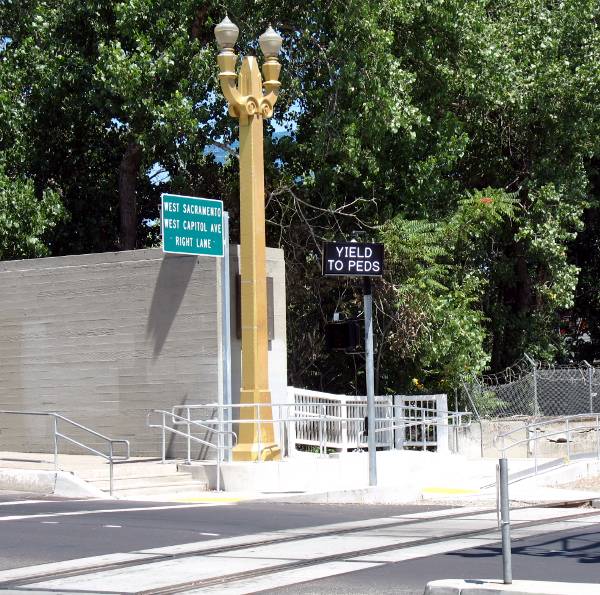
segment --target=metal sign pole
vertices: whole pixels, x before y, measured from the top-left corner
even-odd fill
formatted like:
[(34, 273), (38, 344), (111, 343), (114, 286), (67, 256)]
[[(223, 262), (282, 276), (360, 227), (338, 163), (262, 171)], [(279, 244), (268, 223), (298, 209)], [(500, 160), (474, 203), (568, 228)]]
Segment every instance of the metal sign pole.
[[(219, 418), (221, 422), (219, 430), (227, 429), (230, 433), (232, 430), (232, 410), (231, 406), (232, 402), (231, 381), (231, 343), (230, 320), (230, 284), (229, 237), (229, 216), (228, 212), (223, 212), (223, 257), (221, 263), (222, 317), (223, 390), (223, 406), (220, 410)], [(226, 436), (226, 460), (230, 463), (232, 455), (232, 436), (229, 432)]]
[(363, 277), (364, 285), (364, 302), (365, 336), (366, 376), (368, 425), (369, 479), (369, 486), (377, 486), (376, 449), (375, 422), (374, 372), (373, 340), (372, 305), (372, 287), (370, 277)]
[[(364, 285), (364, 313), (365, 335), (366, 378), (367, 400), (367, 424), (369, 459), (369, 486), (377, 486), (376, 453), (376, 412), (374, 390), (374, 373), (372, 303), (372, 293), (371, 276), (382, 277), (384, 269), (384, 245), (380, 243), (367, 243), (354, 241), (348, 242), (324, 242), (322, 257), (322, 275), (327, 276), (362, 276)], [(359, 236), (364, 232), (356, 232), (352, 235)]]
[(508, 466), (506, 458), (500, 458), (499, 463), (500, 495), (501, 529), (502, 541), (503, 573), (503, 579), (505, 584), (512, 584), (511, 544), (510, 527), (510, 508), (508, 490)]

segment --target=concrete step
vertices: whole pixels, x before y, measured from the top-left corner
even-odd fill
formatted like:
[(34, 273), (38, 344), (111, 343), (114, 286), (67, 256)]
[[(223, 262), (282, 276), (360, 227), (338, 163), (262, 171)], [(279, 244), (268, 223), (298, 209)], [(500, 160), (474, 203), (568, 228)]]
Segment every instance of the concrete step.
[(196, 482), (191, 481), (186, 483), (180, 482), (172, 484), (153, 485), (141, 486), (123, 489), (116, 487), (112, 495), (120, 499), (132, 499), (150, 497), (157, 497), (164, 495), (166, 499), (170, 499), (175, 496), (179, 498), (190, 497), (188, 498), (199, 497), (208, 491), (208, 483)]
[[(178, 472), (177, 463), (171, 463), (161, 464), (159, 460), (150, 462), (137, 462), (115, 463), (113, 467), (114, 476), (116, 479), (136, 477), (148, 477), (155, 476), (172, 475)], [(110, 471), (110, 465), (107, 463), (86, 468), (71, 468), (67, 465), (61, 466), (66, 470), (72, 471), (84, 480), (89, 481), (108, 479)]]
[[(159, 461), (140, 461), (128, 463), (114, 464), (114, 483), (113, 496), (123, 499), (150, 498), (159, 498), (163, 495), (165, 499), (189, 497), (197, 497), (209, 489), (208, 482), (194, 478), (188, 470), (178, 471), (178, 462), (172, 462), (163, 464)], [(109, 469), (107, 465), (102, 469), (96, 468), (79, 471), (78, 475), (84, 479), (88, 484), (97, 488), (106, 493), (110, 493)]]
[[(206, 483), (201, 481), (199, 482), (193, 479), (190, 474), (171, 474), (167, 475), (155, 475), (119, 478), (114, 478), (114, 485), (116, 489), (134, 489), (140, 487), (155, 486), (159, 487), (165, 485), (185, 485), (197, 483)], [(88, 484), (93, 485), (103, 490), (109, 490), (109, 478), (102, 478), (104, 479), (87, 480)]]

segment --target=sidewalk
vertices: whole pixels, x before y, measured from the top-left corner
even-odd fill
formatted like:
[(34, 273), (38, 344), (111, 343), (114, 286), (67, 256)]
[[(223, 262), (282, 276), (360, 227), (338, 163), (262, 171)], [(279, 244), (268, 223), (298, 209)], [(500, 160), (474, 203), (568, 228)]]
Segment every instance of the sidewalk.
[[(223, 478), (242, 466), (241, 480), (232, 481), (235, 488), (220, 492), (208, 491), (206, 480), (194, 480), (192, 474), (179, 472), (177, 462), (170, 461), (163, 465), (159, 460), (138, 458), (114, 465), (115, 487), (121, 486), (121, 497), (132, 500), (151, 500), (165, 502), (199, 502), (230, 503), (251, 500), (276, 500), (284, 502), (379, 504), (422, 503), (464, 506), (496, 507), (495, 468), (497, 461), (490, 459), (467, 460), (463, 457), (430, 453), (411, 452), (390, 457), (378, 452), (378, 466), (382, 471), (379, 486), (368, 488), (368, 476), (365, 457), (346, 459), (342, 466), (337, 459), (315, 458), (309, 462), (223, 464)], [(23, 491), (69, 497), (109, 498), (108, 489), (109, 465), (103, 458), (87, 455), (59, 455), (59, 473), (55, 475), (52, 455), (40, 454), (0, 452), (0, 490)], [(600, 498), (600, 479), (600, 463), (596, 461), (577, 461), (569, 465), (510, 483), (510, 497), (513, 506), (569, 502), (589, 502)], [(298, 483), (256, 486), (245, 480), (249, 477), (274, 472), (277, 465), (283, 478), (320, 469), (322, 474), (352, 470), (352, 475), (343, 483), (332, 481), (322, 488), (318, 477), (305, 489)], [(531, 460), (510, 460), (509, 467), (511, 476), (531, 467)], [(205, 479), (209, 467), (214, 474), (214, 463), (193, 465)], [(152, 490), (152, 482), (158, 485)]]
[(519, 580), (507, 585), (497, 580), (477, 580), (447, 579), (446, 580), (432, 581), (426, 587), (424, 595), (501, 595), (505, 593), (516, 595), (597, 595), (600, 589), (599, 584), (581, 583), (569, 583)]

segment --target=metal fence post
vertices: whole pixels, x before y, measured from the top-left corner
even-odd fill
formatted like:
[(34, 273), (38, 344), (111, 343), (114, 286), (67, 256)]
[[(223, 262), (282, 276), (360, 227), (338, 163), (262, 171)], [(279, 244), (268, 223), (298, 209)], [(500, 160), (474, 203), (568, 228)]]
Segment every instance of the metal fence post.
[(504, 584), (512, 584), (511, 544), (510, 527), (510, 510), (508, 490), (508, 467), (506, 457), (499, 460), (500, 488), (501, 529), (502, 541), (503, 569), (503, 576)]
[(298, 416), (296, 401), (293, 387), (288, 387), (288, 402), (292, 408), (292, 412), (289, 416), (290, 420), (288, 427), (288, 457), (290, 457), (296, 453), (296, 427)]
[(162, 464), (166, 463), (165, 462), (166, 456), (166, 415), (164, 411), (162, 413), (162, 445), (161, 452)]
[(435, 395), (436, 405), (436, 431), (437, 453), (449, 453), (448, 410), (447, 394)]
[(600, 459), (600, 436), (599, 432), (600, 428), (600, 416), (596, 414), (596, 442), (597, 458)]
[(53, 416), (54, 438), (54, 472), (56, 473), (58, 470), (58, 424), (56, 416)]
[(341, 431), (342, 453), (349, 453), (348, 434), (348, 412), (347, 401), (348, 397), (346, 395), (342, 395), (341, 400)]
[(190, 407), (187, 407), (187, 458), (186, 462), (188, 465), (191, 464), (191, 423), (190, 425), (191, 419), (191, 414)]
[(539, 417), (540, 413), (539, 406), (537, 385), (536, 364), (534, 360), (527, 354), (524, 354), (524, 356), (530, 364), (532, 368), (532, 377), (533, 381), (532, 386), (533, 394), (533, 398), (534, 416)]
[(109, 448), (110, 455), (109, 462), (109, 490), (110, 496), (113, 496), (114, 479), (113, 462), (113, 445), (111, 441)]
[(589, 403), (590, 413), (594, 413), (593, 400), (594, 394), (592, 384), (593, 378), (593, 374), (594, 368), (584, 359), (584, 363), (587, 367), (588, 374), (589, 396)]
[(394, 413), (394, 423), (395, 427), (394, 436), (394, 445), (396, 450), (403, 450), (405, 437), (405, 425), (403, 419), (404, 417), (402, 405), (398, 404), (404, 402), (404, 397), (400, 395), (393, 395)]
[(533, 371), (533, 382), (534, 410), (534, 414), (536, 418), (540, 416), (540, 412), (538, 392), (537, 377), (537, 371), (534, 362)]
[(534, 474), (536, 474), (537, 476), (538, 468), (538, 428), (536, 427), (534, 431)]
[(323, 456), (324, 445), (323, 442), (323, 410), (324, 406), (320, 404), (319, 423), (319, 448), (320, 456)]

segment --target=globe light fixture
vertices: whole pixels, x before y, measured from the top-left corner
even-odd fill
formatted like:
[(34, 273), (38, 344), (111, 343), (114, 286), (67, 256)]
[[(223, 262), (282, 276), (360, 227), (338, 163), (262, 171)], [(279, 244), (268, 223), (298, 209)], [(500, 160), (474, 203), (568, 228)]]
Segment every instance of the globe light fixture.
[(267, 29), (259, 38), (259, 44), (263, 53), (266, 58), (277, 57), (280, 52), (282, 44), (282, 37), (269, 25)]
[(218, 45), (221, 50), (228, 50), (232, 51), (238, 38), (239, 30), (237, 26), (226, 16), (214, 29), (214, 34)]

